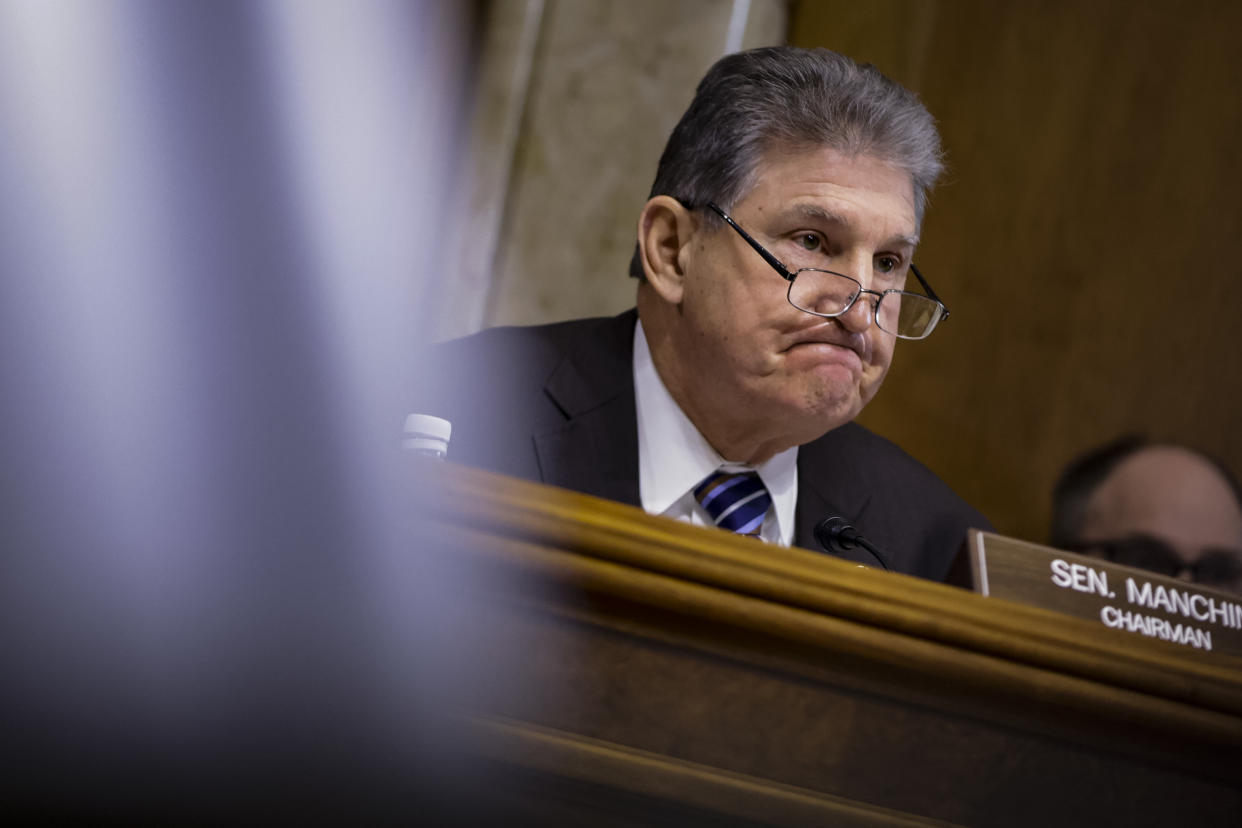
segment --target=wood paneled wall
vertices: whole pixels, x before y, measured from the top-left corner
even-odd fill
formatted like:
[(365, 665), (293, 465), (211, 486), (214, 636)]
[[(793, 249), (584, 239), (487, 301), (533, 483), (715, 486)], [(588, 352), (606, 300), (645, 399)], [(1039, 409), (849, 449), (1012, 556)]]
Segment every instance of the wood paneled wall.
[(1035, 540), (1045, 539), (1051, 487), (1060, 469), (1075, 453), (1123, 433), (1139, 432), (1198, 445), (1242, 472), (1242, 328), (1242, 269), (1235, 252), (1242, 233), (1242, 47), (1242, 3), (1115, 0), (994, 3), (989, 0), (824, 0), (795, 6), (790, 41), (797, 46), (824, 46), (872, 63), (919, 93), (941, 124), (950, 170), (932, 200), (917, 261), (952, 311), (952, 318), (927, 342), (901, 344), (886, 385), (860, 420), (920, 458), (993, 519), (1001, 532)]

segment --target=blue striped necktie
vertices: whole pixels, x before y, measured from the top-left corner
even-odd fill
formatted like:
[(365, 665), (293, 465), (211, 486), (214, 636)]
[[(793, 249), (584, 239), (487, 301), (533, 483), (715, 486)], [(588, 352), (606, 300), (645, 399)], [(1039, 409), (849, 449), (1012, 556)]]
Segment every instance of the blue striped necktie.
[(732, 473), (717, 469), (694, 488), (694, 495), (716, 526), (744, 535), (758, 536), (765, 515), (771, 503), (771, 497), (757, 474), (753, 471)]

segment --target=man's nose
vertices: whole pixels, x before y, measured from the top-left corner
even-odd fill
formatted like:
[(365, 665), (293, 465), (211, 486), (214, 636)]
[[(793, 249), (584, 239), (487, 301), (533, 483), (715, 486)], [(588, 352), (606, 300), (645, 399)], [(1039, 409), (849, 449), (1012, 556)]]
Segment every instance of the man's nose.
[(852, 332), (863, 333), (874, 323), (874, 308), (875, 298), (867, 293), (860, 293), (848, 310), (837, 318), (846, 329)]

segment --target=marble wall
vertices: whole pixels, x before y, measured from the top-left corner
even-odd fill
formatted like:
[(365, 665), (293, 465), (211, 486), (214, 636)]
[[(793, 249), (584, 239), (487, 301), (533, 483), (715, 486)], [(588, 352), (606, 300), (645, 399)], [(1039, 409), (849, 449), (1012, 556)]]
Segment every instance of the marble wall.
[(459, 176), (458, 235), (452, 241), (435, 337), (445, 338), (500, 324), (527, 324), (618, 312), (634, 304), (635, 281), (627, 276), (639, 211), (645, 201), (663, 145), (706, 69), (721, 56), (738, 49), (784, 42), (788, 13), (783, 0), (576, 0), (492, 0), (482, 19), (480, 61), (467, 167)]

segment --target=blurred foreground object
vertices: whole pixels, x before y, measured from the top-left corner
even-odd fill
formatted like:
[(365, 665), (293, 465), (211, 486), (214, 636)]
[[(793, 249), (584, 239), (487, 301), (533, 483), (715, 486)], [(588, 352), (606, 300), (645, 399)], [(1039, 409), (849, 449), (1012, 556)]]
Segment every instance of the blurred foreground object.
[(418, 344), (427, 248), (440, 235), (470, 54), (470, 5), (447, 2), (289, 0), (0, 2), (0, 438), (0, 797), (9, 812), (57, 823), (302, 822), (322, 814), (376, 812), (414, 796), (406, 779), (424, 760), (446, 765), (445, 751), (429, 747), (427, 685), (437, 673), (427, 618), (438, 618), (434, 571), (411, 578), (399, 486), (402, 374)]

